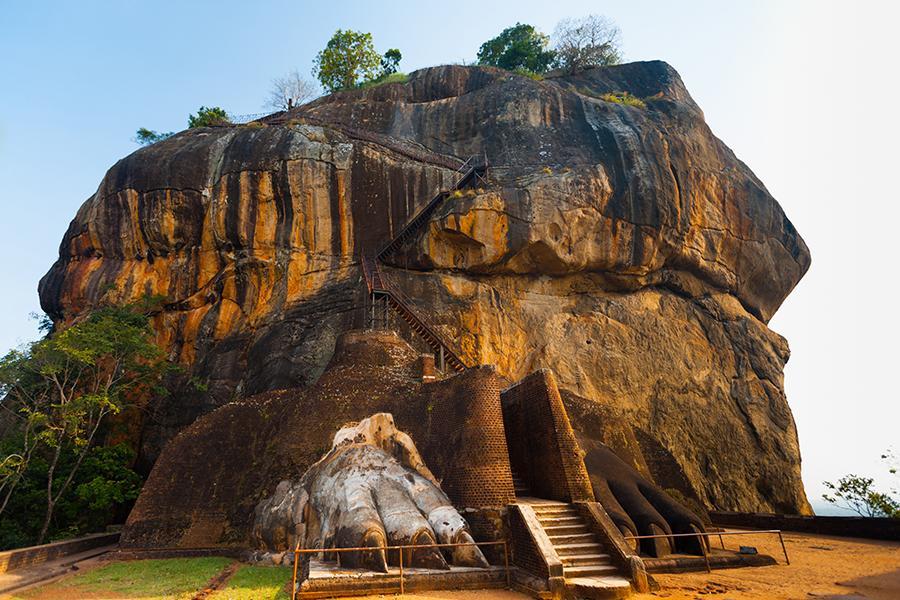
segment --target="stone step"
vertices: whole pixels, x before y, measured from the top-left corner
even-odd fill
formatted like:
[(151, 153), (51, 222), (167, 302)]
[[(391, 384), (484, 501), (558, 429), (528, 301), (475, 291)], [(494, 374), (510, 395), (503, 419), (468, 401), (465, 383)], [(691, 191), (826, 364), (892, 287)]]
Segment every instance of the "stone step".
[(560, 516), (553, 515), (549, 516), (537, 516), (543, 527), (566, 525), (570, 525), (583, 524), (584, 522), (580, 516), (570, 515)]
[(590, 554), (579, 554), (563, 556), (561, 554), (560, 558), (565, 566), (600, 565), (605, 565), (610, 564), (610, 557), (608, 554), (600, 553), (594, 553)]
[(627, 598), (632, 594), (630, 582), (622, 576), (606, 575), (597, 577), (578, 577), (566, 579), (566, 588), (572, 596), (589, 600), (607, 600)]
[(533, 504), (531, 505), (538, 518), (556, 516), (580, 516), (580, 513), (576, 509), (568, 507), (554, 507), (556, 506), (545, 507), (539, 504)]
[(593, 533), (578, 533), (574, 534), (549, 535), (552, 544), (556, 547), (562, 544), (581, 544), (594, 542), (596, 544), (596, 539)]
[(595, 542), (591, 542), (589, 543), (559, 544), (554, 546), (555, 549), (560, 557), (590, 554), (602, 554), (606, 551), (602, 544)]
[(583, 523), (575, 523), (577, 524), (565, 525), (544, 526), (544, 529), (548, 535), (552, 538), (557, 535), (576, 534), (590, 533), (588, 526)]
[(563, 571), (566, 578), (584, 577), (613, 574), (617, 572), (617, 568), (610, 564), (606, 564), (602, 565), (568, 566), (564, 566)]

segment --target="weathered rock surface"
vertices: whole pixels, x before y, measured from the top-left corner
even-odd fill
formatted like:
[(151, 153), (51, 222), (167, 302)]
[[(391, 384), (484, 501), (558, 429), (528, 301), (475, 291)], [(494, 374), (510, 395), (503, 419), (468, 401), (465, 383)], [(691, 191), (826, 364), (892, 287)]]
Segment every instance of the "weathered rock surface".
[[(154, 321), (161, 343), (207, 390), (181, 389), (159, 405), (144, 424), (143, 460), (152, 462), (163, 443), (198, 416), (234, 398), (314, 382), (329, 359), (338, 333), (360, 323), (363, 294), (355, 253), (380, 247), (437, 191), (453, 182), (453, 166), (472, 154), (486, 155), (493, 167), (483, 188), (451, 197), (434, 215), (427, 229), (390, 259), (397, 268), (384, 270), (459, 349), (469, 364), (493, 364), (511, 381), (545, 365), (553, 369), (570, 396), (573, 425), (620, 442), (660, 485), (673, 478), (708, 505), (731, 510), (806, 511), (796, 433), (781, 382), (788, 344), (765, 324), (810, 265), (806, 245), (760, 181), (711, 133), (676, 73), (665, 63), (628, 64), (540, 82), (489, 68), (441, 67), (415, 72), (407, 83), (333, 95), (294, 111), (284, 124), (191, 130), (139, 151), (117, 163), (79, 211), (61, 245), (60, 258), (40, 284), (42, 306), (57, 322), (69, 322), (101, 302), (127, 302), (150, 292), (166, 298)], [(602, 94), (622, 90), (647, 100), (646, 110), (605, 102)]]

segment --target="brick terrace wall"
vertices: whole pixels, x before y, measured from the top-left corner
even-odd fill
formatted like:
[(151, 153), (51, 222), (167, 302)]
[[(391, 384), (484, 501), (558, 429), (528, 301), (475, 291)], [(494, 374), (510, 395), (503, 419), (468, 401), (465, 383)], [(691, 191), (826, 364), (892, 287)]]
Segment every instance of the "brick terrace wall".
[(549, 578), (550, 574), (546, 564), (530, 535), (520, 513), (513, 508), (508, 512), (509, 530), (509, 540), (511, 548), (511, 563), (544, 580)]
[(457, 507), (499, 507), (507, 505), (515, 499), (500, 400), (500, 382), (492, 367), (480, 367), (471, 369), (447, 379), (426, 385), (423, 394), (424, 410), (425, 418), (420, 417), (413, 437), (427, 465), (441, 481), (442, 488)]
[(900, 541), (900, 519), (829, 516), (811, 516), (758, 513), (721, 512), (711, 511), (709, 516), (715, 525), (759, 529), (773, 529), (829, 535)]
[(502, 393), (503, 416), (511, 460), (518, 473), (528, 484), (534, 494), (540, 497), (566, 502), (593, 501), (594, 497), (581, 452), (563, 404), (552, 372), (544, 368), (528, 376)]

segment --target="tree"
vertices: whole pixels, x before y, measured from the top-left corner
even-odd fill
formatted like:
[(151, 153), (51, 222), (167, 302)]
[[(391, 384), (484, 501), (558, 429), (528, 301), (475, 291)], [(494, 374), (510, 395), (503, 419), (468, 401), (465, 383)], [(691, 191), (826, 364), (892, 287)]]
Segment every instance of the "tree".
[(825, 481), (824, 484), (833, 494), (826, 493), (822, 495), (826, 501), (846, 510), (850, 510), (864, 517), (887, 517), (900, 518), (900, 503), (887, 494), (875, 491), (873, 487), (874, 479), (850, 474), (838, 480), (837, 484)]
[(377, 78), (382, 56), (375, 50), (371, 34), (349, 30), (345, 31), (338, 29), (323, 50), (319, 52), (314, 61), (313, 73), (325, 89), (331, 92), (352, 88), (360, 83)]
[(398, 72), (399, 64), (402, 59), (402, 55), (399, 49), (393, 48), (385, 52), (381, 59), (381, 73), (379, 78), (385, 78), (393, 74)]
[(496, 37), (482, 44), (477, 55), (478, 64), (500, 67), (509, 70), (523, 70), (534, 73), (544, 73), (550, 68), (554, 61), (555, 55), (553, 51), (548, 49), (549, 38), (530, 25), (518, 23), (514, 26), (505, 29)]
[(561, 20), (556, 27), (553, 37), (557, 65), (570, 72), (590, 67), (618, 64), (621, 59), (620, 40), (620, 30), (614, 23), (605, 17), (597, 15), (590, 15), (582, 18)]
[(317, 95), (318, 91), (316, 84), (300, 76), (299, 72), (295, 70), (284, 77), (273, 79), (269, 97), (266, 106), (276, 111), (289, 110), (294, 107), (299, 106), (312, 99)]
[(174, 132), (167, 132), (163, 133), (141, 127), (137, 130), (136, 135), (133, 141), (141, 145), (149, 145), (163, 140), (174, 135)]
[(229, 124), (230, 120), (225, 110), (219, 107), (209, 107), (201, 106), (196, 115), (189, 115), (189, 128), (205, 127), (225, 124)]
[(120, 308), (108, 307), (96, 311), (83, 321), (34, 343), (25, 349), (10, 352), (0, 362), (0, 396), (4, 408), (19, 420), (24, 439), (19, 451), (8, 454), (3, 461), (12, 478), (4, 493), (7, 502), (23, 473), (40, 451), (46, 463), (44, 496), (45, 513), (36, 544), (44, 541), (57, 507), (68, 491), (107, 417), (135, 405), (150, 394), (160, 392), (158, 385), (168, 368), (160, 351), (153, 342), (148, 318), (131, 307)]

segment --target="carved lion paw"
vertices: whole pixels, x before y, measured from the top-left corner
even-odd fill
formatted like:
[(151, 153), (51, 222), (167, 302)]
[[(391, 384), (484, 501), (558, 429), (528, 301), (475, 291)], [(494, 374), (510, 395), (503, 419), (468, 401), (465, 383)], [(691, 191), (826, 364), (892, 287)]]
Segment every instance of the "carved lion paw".
[[(385, 546), (448, 544), (468, 544), (474, 541), (463, 518), (453, 506), (421, 459), (411, 439), (395, 428), (391, 414), (381, 413), (337, 432), (332, 450), (310, 468), (298, 483), (281, 482), (274, 496), (257, 505), (254, 535), (259, 544), (271, 550), (293, 547), (299, 541), (302, 548), (369, 548), (373, 549), (336, 553), (341, 566), (362, 567), (386, 573), (388, 563), (398, 564), (400, 551), (384, 551)], [(446, 548), (446, 556), (440, 549), (426, 547), (403, 550), (403, 563), (407, 566), (448, 569), (448, 560), (454, 565), (487, 567), (488, 563), (478, 548), (473, 544)]]

